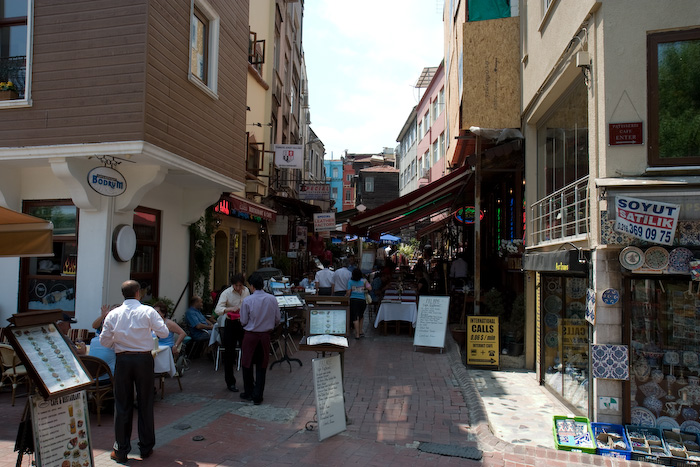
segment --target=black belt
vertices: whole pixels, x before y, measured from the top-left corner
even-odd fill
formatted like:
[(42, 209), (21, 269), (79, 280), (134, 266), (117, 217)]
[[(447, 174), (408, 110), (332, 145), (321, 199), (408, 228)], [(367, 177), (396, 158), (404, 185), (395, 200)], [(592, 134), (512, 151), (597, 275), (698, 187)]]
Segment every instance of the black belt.
[(121, 352), (118, 352), (117, 355), (142, 355), (151, 354), (151, 351), (125, 351)]

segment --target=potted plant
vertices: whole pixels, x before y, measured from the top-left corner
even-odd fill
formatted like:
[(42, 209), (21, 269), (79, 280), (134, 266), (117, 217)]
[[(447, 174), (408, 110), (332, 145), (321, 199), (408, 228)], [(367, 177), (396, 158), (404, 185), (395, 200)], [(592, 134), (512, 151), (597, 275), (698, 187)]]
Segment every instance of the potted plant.
[(6, 100), (17, 99), (19, 98), (19, 94), (18, 90), (13, 82), (8, 80), (9, 81), (0, 81), (0, 100)]

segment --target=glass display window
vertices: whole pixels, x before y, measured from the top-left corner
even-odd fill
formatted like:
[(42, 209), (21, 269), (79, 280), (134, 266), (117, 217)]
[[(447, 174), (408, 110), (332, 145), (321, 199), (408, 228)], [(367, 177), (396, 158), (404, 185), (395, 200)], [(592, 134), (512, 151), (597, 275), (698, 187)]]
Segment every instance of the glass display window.
[(541, 285), (542, 291), (542, 346), (541, 359), (545, 385), (586, 416), (589, 410), (589, 324), (585, 319), (587, 282), (585, 278), (543, 275)]
[(54, 310), (59, 309), (70, 314), (75, 312), (75, 278), (77, 274), (78, 258), (78, 227), (79, 209), (68, 200), (46, 200), (44, 201), (25, 201), (23, 211), (33, 216), (53, 222), (53, 256), (43, 257), (24, 258), (21, 262), (20, 273), (21, 289), (20, 298), (20, 311), (47, 310)]
[(684, 431), (700, 432), (700, 353), (699, 339), (700, 335), (700, 298), (697, 293), (698, 285), (690, 280), (677, 278), (632, 278), (627, 280), (628, 301), (625, 305), (630, 326), (630, 416), (632, 424), (661, 427), (667, 429), (679, 428)]

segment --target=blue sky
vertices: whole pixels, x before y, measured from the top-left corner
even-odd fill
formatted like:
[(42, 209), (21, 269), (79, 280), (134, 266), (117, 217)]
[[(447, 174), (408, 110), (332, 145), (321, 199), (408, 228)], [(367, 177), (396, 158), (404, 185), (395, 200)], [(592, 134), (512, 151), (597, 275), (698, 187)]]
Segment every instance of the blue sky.
[(327, 158), (339, 159), (345, 149), (352, 153), (378, 153), (385, 147), (395, 148), (397, 137), (410, 111), (419, 99), (418, 90), (413, 87), (424, 66), (438, 66), (444, 55), (442, 15), (443, 0), (310, 0), (305, 2), (303, 40), (307, 70), (312, 128), (325, 145)]

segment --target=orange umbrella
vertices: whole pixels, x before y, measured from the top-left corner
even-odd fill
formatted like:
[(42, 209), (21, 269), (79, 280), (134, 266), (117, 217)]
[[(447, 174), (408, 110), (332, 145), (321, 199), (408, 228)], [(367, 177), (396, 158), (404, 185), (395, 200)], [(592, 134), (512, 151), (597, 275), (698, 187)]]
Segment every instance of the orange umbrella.
[(0, 257), (53, 256), (53, 224), (45, 220), (5, 208), (0, 206)]

